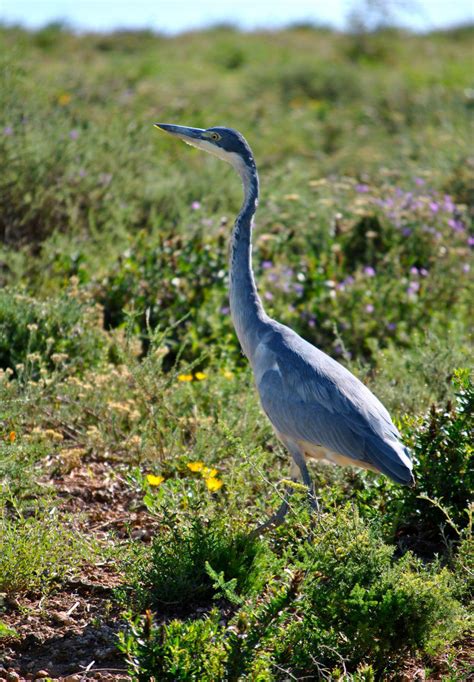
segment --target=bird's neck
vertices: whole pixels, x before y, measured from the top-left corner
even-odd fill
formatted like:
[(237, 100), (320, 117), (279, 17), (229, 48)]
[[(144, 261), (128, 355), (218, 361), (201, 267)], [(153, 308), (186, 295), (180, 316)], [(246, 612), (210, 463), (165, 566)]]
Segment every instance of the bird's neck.
[(230, 305), (233, 322), (244, 353), (250, 358), (258, 342), (262, 324), (266, 316), (257, 291), (252, 268), (252, 236), (253, 218), (258, 204), (259, 190), (258, 174), (252, 158), (252, 164), (236, 164), (236, 168), (240, 175), (244, 186), (244, 201), (240, 212), (236, 220), (231, 237), (230, 252)]

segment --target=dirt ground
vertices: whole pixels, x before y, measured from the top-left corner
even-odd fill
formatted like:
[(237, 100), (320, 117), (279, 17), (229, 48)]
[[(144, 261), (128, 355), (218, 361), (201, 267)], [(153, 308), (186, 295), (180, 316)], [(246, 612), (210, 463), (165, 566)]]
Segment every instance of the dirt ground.
[[(114, 602), (112, 593), (122, 580), (110, 561), (89, 566), (79, 567), (74, 576), (45, 598), (22, 597), (18, 599), (4, 599), (2, 621), (19, 633), (19, 638), (7, 640), (0, 649), (0, 680), (29, 680), (46, 678), (71, 682), (82, 680), (129, 680), (124, 660), (116, 648), (116, 634), (123, 625), (118, 607)], [(117, 473), (117, 467), (110, 462), (86, 462), (66, 475), (53, 476), (50, 480), (57, 489), (61, 509), (72, 514), (79, 530), (93, 536), (99, 543), (113, 543), (130, 536), (147, 543), (152, 536), (156, 522), (142, 505), (139, 494), (134, 492)]]

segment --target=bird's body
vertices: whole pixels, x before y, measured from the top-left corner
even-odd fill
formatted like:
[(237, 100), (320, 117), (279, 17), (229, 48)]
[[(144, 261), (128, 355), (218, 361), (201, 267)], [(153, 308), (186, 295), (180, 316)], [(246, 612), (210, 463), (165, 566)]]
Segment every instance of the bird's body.
[[(270, 318), (265, 312), (254, 281), (251, 257), (251, 245), (253, 218), (258, 202), (259, 191), (258, 174), (251, 150), (239, 132), (225, 128), (196, 129), (166, 124), (155, 124), (191, 144), (231, 163), (240, 175), (244, 186), (244, 201), (231, 235), (230, 266), (230, 305), (233, 322), (243, 351), (251, 363), (262, 406), (278, 436), (290, 453), (312, 495), (312, 486), (305, 459), (312, 458), (343, 465), (354, 465), (385, 474), (398, 483), (413, 484), (412, 466), (409, 454), (400, 439), (400, 435), (384, 406), (367, 387), (342, 365), (303, 339), (291, 329)], [(285, 502), (275, 518), (279, 522), (286, 511)]]
[(283, 442), (289, 441), (300, 448), (305, 456), (344, 465), (350, 464), (384, 473), (399, 483), (409, 483), (411, 479), (411, 463), (403, 445), (399, 441), (400, 436), (384, 406), (359, 380), (340, 364), (301, 338), (292, 330), (270, 319), (267, 330), (256, 349), (255, 360), (251, 359), (263, 408)]

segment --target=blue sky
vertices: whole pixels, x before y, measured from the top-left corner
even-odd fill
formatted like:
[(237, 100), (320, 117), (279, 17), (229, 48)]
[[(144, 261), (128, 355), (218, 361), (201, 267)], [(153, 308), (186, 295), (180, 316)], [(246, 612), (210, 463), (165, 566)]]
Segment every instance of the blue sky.
[[(279, 26), (300, 20), (312, 20), (342, 28), (346, 25), (347, 17), (351, 10), (363, 4), (360, 0), (293, 0), (282, 2), (277, 0), (0, 0), (0, 22), (17, 23), (30, 27), (39, 27), (51, 21), (61, 19), (78, 29), (104, 31), (120, 28), (150, 28), (172, 33), (225, 21), (234, 23), (244, 28)], [(426, 30), (474, 20), (474, 0), (391, 0), (392, 5), (407, 8), (396, 13), (400, 24), (419, 30)]]

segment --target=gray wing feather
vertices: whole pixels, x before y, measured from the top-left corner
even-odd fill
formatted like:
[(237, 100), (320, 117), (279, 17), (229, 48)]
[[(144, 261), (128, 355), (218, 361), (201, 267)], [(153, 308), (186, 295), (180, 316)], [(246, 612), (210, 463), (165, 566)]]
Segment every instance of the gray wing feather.
[(277, 431), (295, 440), (304, 440), (328, 448), (353, 459), (367, 462), (400, 483), (409, 483), (412, 479), (409, 453), (400, 441), (400, 435), (384, 406), (362, 383), (341, 365), (302, 339), (290, 329), (274, 322), (274, 328), (262, 341), (256, 369), (257, 383), (263, 408)]

